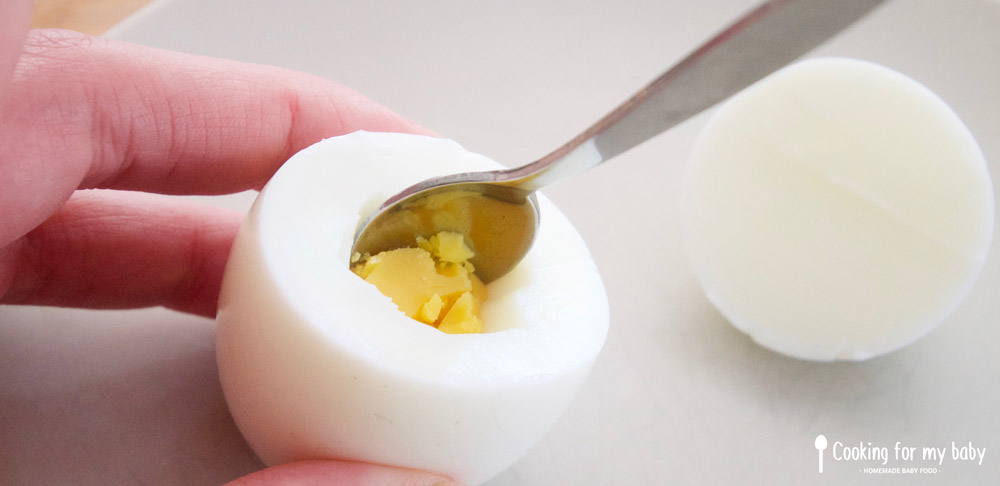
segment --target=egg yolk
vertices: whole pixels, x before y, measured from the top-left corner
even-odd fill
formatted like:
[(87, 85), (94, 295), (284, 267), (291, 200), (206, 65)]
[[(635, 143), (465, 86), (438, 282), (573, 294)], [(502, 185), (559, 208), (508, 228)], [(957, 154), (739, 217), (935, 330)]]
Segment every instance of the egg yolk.
[(376, 286), (380, 292), (389, 297), (404, 314), (447, 333), (482, 333), (482, 322), (478, 314), (481, 304), (487, 297), (486, 287), (474, 273), (475, 269), (469, 261), (475, 254), (467, 245), (462, 234), (444, 231), (427, 238), (417, 237), (415, 247), (384, 251), (372, 256), (356, 254), (352, 257), (352, 271), (368, 282)]

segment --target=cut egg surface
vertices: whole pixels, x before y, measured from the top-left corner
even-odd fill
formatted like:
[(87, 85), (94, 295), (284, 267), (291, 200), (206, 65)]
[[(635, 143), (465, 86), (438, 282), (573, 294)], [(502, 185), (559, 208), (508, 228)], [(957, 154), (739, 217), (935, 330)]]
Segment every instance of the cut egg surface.
[(802, 61), (777, 72), (729, 100), (713, 114), (696, 143), (686, 179), (683, 232), (692, 267), (709, 300), (735, 326), (766, 347), (794, 357), (812, 360), (861, 360), (893, 351), (921, 337), (947, 317), (968, 293), (985, 262), (993, 230), (993, 192), (983, 156), (970, 132), (944, 101), (918, 82), (887, 68), (865, 61), (832, 58)]
[(290, 158), (261, 191), (236, 238), (223, 283), (218, 316), (217, 353), (221, 385), (235, 422), (252, 448), (268, 466), (303, 459), (332, 458), (436, 471), (468, 484), (482, 483), (509, 466), (546, 433), (570, 403), (603, 346), (608, 328), (607, 297), (597, 270), (580, 235), (551, 202), (539, 194), (543, 222), (532, 250), (511, 273), (488, 284), (489, 299), (481, 307), (482, 334), (448, 334), (406, 316), (378, 289), (350, 271), (352, 240), (360, 220), (389, 196), (421, 180), (450, 173), (498, 169), (500, 165), (447, 140), (413, 135), (358, 132), (321, 141)]

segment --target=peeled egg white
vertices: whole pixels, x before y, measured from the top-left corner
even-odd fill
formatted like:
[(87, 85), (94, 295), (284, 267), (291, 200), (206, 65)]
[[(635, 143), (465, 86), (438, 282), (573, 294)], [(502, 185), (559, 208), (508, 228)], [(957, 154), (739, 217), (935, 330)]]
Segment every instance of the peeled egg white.
[(257, 454), (268, 466), (302, 459), (335, 458), (435, 471), (472, 485), (488, 480), (516, 460), (550, 428), (572, 400), (603, 345), (609, 325), (605, 290), (584, 242), (564, 216), (544, 196), (539, 195), (543, 223), (532, 250), (511, 273), (489, 284), (489, 298), (482, 308), (485, 334), (450, 335), (406, 317), (374, 287), (348, 270), (352, 238), (360, 219), (387, 197), (420, 180), (448, 173), (500, 168), (498, 164), (446, 140), (412, 135), (359, 132), (319, 142), (290, 158), (263, 189), (249, 213), (234, 244), (221, 291), (217, 335), (217, 359), (224, 396), (240, 431)]
[(868, 62), (846, 59), (813, 59), (787, 67), (732, 98), (712, 116), (696, 144), (687, 176), (683, 229), (691, 265), (708, 298), (732, 324), (766, 347), (794, 357), (813, 360), (860, 360), (890, 352), (919, 338), (945, 319), (967, 294), (985, 263), (993, 228), (993, 193), (985, 161), (972, 135), (954, 112), (930, 90), (902, 74)]

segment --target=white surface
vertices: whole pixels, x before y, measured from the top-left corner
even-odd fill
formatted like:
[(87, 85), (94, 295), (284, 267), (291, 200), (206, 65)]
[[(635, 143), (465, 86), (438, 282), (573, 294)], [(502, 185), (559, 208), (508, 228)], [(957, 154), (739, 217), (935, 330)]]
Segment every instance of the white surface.
[[(612, 309), (609, 341), (582, 393), (551, 434), (490, 485), (715, 484), (994, 484), (1000, 475), (1000, 359), (996, 358), (1000, 329), (1000, 238), (994, 238), (992, 252), (977, 285), (955, 314), (923, 340), (896, 353), (863, 363), (816, 364), (783, 357), (758, 346), (723, 321), (702, 295), (687, 266), (678, 231), (680, 182), (694, 137), (705, 118), (701, 116), (606, 165), (546, 191), (583, 233), (605, 281)], [(174, 0), (157, 3), (111, 33), (115, 37), (154, 46), (295, 68), (338, 80), (489, 157), (514, 166), (537, 158), (577, 133), (752, 4), (750, 0), (649, 0), (517, 2), (460, 1), (390, 2), (223, 0)], [(211, 340), (210, 323), (159, 311), (117, 313), (1, 308), (0, 367), (16, 398), (38, 400), (37, 379), (71, 376), (90, 385), (52, 387), (48, 394), (64, 401), (62, 407), (21, 406), (17, 424), (33, 419), (33, 445), (57, 440), (67, 430), (84, 438), (102, 428), (72, 426), (80, 416), (113, 424), (116, 435), (91, 439), (96, 445), (122, 443), (118, 456), (96, 457), (81, 450), (69, 471), (48, 470), (49, 483), (133, 484), (138, 476), (165, 482), (185, 467), (191, 484), (209, 484), (256, 467), (220, 417), (206, 342)], [(990, 0), (894, 0), (815, 53), (863, 58), (884, 64), (923, 82), (951, 105), (980, 141), (997, 188), (1000, 172), (1000, 4)], [(835, 461), (829, 453), (836, 443), (941, 447), (970, 442), (987, 450), (982, 466), (945, 460), (935, 475), (866, 475), (859, 470), (874, 463)], [(165, 408), (157, 413), (185, 426), (182, 431), (134, 418), (139, 412), (89, 408), (94, 392), (126, 389), (153, 410), (180, 397), (204, 397), (199, 412)], [(151, 387), (143, 368), (144, 357), (173, 362), (179, 372)], [(829, 441), (822, 477), (817, 472), (816, 435), (822, 433)], [(166, 437), (176, 447), (169, 457), (148, 452)], [(222, 424), (210, 432), (186, 413)], [(191, 386), (184, 376), (200, 376), (205, 386)], [(110, 328), (144, 339), (125, 340)], [(147, 466), (124, 467), (139, 456)], [(238, 198), (220, 204), (247, 204)]]

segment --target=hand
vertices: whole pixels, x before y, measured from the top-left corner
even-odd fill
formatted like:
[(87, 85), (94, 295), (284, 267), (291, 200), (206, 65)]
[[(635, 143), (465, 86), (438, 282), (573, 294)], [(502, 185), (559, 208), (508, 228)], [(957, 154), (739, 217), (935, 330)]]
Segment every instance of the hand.
[[(31, 1), (13, 0), (0, 4), (0, 302), (102, 308), (162, 306), (213, 317), (224, 265), (242, 214), (198, 205), (155, 194), (224, 194), (262, 186), (288, 156), (322, 138), (358, 130), (416, 132), (424, 130), (358, 94), (332, 82), (289, 71), (151, 49), (65, 31), (27, 31)], [(246, 486), (269, 484), (435, 484), (448, 479), (430, 473), (339, 461), (309, 461), (265, 469), (231, 483)]]
[[(294, 72), (155, 50), (64, 31), (35, 31), (28, 35), (19, 64), (5, 86), (0, 113), (0, 206), (0, 293), (2, 302), (109, 308), (157, 305), (213, 317), (221, 274), (240, 215), (185, 203), (136, 191), (169, 194), (224, 194), (262, 186), (287, 157), (321, 138), (357, 130), (414, 132), (421, 129), (356, 93), (333, 83)], [(21, 50), (9, 45), (3, 47), (5, 65)], [(93, 188), (131, 191), (80, 191)]]

